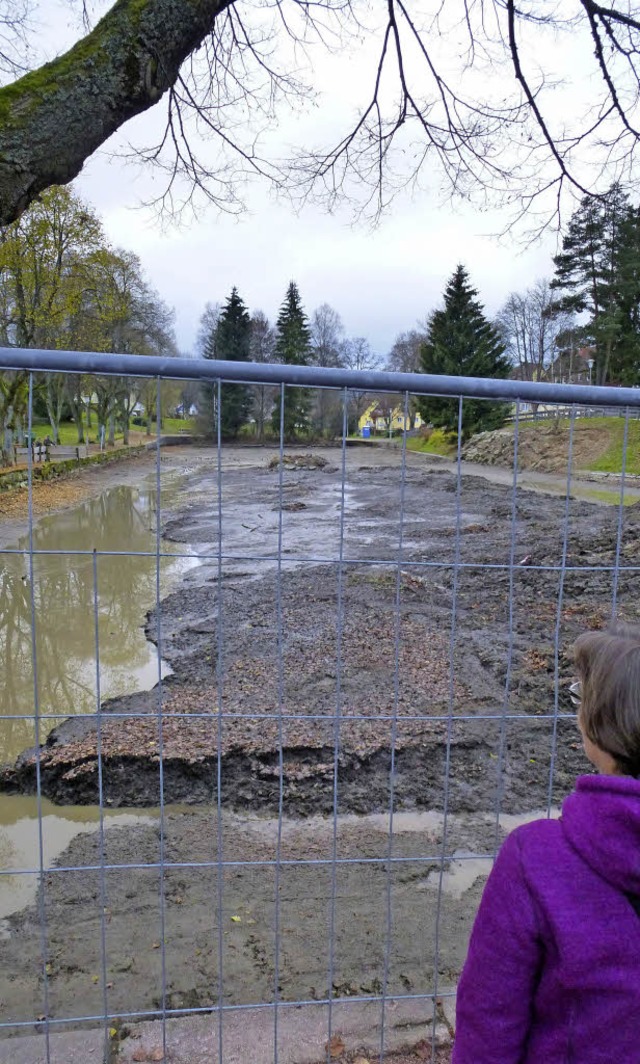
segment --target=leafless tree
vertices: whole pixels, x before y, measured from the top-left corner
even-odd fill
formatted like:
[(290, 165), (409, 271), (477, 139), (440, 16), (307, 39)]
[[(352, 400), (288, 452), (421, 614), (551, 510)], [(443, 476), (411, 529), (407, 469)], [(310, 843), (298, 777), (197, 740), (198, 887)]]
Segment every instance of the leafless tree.
[(571, 328), (572, 314), (552, 312), (553, 300), (549, 283), (546, 279), (538, 281), (524, 293), (511, 293), (498, 316), (497, 323), (513, 365), (524, 380), (542, 380), (558, 355), (557, 338)]
[[(345, 329), (339, 313), (326, 302), (312, 312), (310, 323), (313, 364), (324, 367), (339, 367), (341, 360), (340, 348)], [(319, 388), (314, 394), (312, 412), (312, 422), (315, 432), (322, 436), (328, 432), (332, 435), (341, 433), (342, 407), (340, 395), (333, 391)]]
[[(255, 310), (251, 317), (250, 353), (252, 362), (263, 363), (273, 362), (275, 358), (275, 331), (263, 311)], [(270, 418), (277, 390), (273, 387), (266, 385), (256, 385), (252, 387), (253, 401), (253, 416), (255, 420), (258, 439), (263, 440), (265, 426)]]
[[(221, 312), (221, 304), (208, 302), (200, 318), (198, 331), (195, 344), (196, 352), (199, 357), (205, 357), (208, 348), (211, 344), (216, 331)], [(208, 357), (212, 357), (210, 353)]]
[(14, 76), (24, 74), (28, 68), (29, 46), (28, 42), (30, 34), (34, 29), (31, 14), (29, 0), (4, 0), (0, 12), (0, 72)]
[[(356, 337), (345, 341), (341, 345), (341, 363), (344, 368), (360, 371), (374, 370), (379, 368), (380, 360), (371, 347), (367, 339), (363, 337)], [(354, 432), (358, 422), (369, 402), (377, 397), (364, 390), (350, 390), (348, 397), (348, 406), (349, 430)]]
[(310, 322), (313, 364), (324, 367), (338, 366), (340, 362), (340, 345), (345, 330), (339, 313), (328, 304), (324, 303), (313, 311)]
[[(414, 329), (399, 334), (395, 340), (386, 362), (386, 368), (393, 371), (413, 373), (421, 371), (420, 358), (421, 347), (426, 337), (426, 329), (422, 331)], [(412, 430), (415, 426), (416, 415), (418, 410), (416, 400), (410, 397), (408, 408), (409, 423)]]
[(396, 337), (386, 362), (386, 368), (392, 371), (401, 372), (420, 372), (420, 348), (426, 337), (426, 332), (413, 329), (401, 333)]
[[(239, 190), (242, 175), (259, 173), (301, 198), (319, 193), (330, 206), (345, 196), (353, 196), (360, 209), (377, 215), (400, 188), (420, 186), (425, 179), (443, 193), (496, 199), (521, 213), (540, 208), (540, 225), (553, 223), (565, 187), (581, 194), (633, 179), (637, 154), (640, 83), (640, 8), (631, 0), (582, 0), (552, 5), (546, 0), (424, 0), (419, 7), (402, 0), (387, 0), (383, 16), (360, 0), (197, 0), (117, 0), (97, 25), (64, 54), (0, 90), (0, 223), (13, 221), (44, 187), (73, 180), (89, 156), (131, 118), (164, 101), (167, 122), (157, 143), (134, 150), (167, 173), (163, 202), (175, 208), (201, 194), (229, 210), (240, 209)], [(283, 103), (313, 98), (314, 88), (304, 80), (320, 47), (335, 53), (371, 41), (377, 49), (370, 73), (370, 91), (352, 123), (346, 104), (344, 131), (324, 149), (302, 148), (292, 160), (278, 160), (264, 148), (262, 134), (272, 126)], [(0, 22), (0, 65), (14, 72), (24, 61), (31, 31), (25, 0), (7, 0)], [(581, 103), (572, 103), (571, 86), (578, 88)]]

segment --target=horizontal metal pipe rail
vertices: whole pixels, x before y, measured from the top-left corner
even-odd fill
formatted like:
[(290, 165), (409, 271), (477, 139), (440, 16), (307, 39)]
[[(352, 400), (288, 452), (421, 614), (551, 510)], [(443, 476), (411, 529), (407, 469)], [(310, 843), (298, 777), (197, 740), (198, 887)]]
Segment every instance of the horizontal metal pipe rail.
[(545, 383), (514, 380), (320, 367), (131, 355), (33, 349), (3, 348), (0, 352), (0, 370), (23, 370), (193, 380), (332, 388), (379, 392), (406, 392), (419, 395), (446, 395), (510, 401), (625, 407), (640, 408), (640, 388)]

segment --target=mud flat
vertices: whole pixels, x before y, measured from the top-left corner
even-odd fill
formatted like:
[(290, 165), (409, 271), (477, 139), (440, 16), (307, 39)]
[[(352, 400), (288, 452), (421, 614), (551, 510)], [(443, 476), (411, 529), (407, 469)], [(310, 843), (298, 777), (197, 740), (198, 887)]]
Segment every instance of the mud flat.
[[(390, 995), (429, 993), (437, 966), (442, 993), (452, 990), (463, 962), (471, 923), (491, 861), (465, 858), (466, 853), (492, 850), (496, 826), (492, 816), (452, 817), (448, 824), (449, 846), (458, 857), (446, 862), (440, 891), (441, 816), (426, 813), (398, 815), (394, 828), (393, 865), (388, 863), (388, 816), (340, 817), (336, 828), (338, 864), (335, 877), (334, 939), (331, 944), (333, 823), (330, 817), (284, 822), (280, 853), (283, 862), (277, 882), (280, 928), (277, 950), (274, 929), (276, 887), (277, 821), (225, 813), (222, 824), (222, 871), (217, 868), (218, 823), (214, 810), (168, 808), (163, 821), (164, 875), (159, 868), (161, 826), (156, 810), (151, 826), (107, 827), (103, 857), (108, 865), (157, 865), (149, 868), (107, 868), (102, 889), (98, 833), (82, 833), (68, 846), (59, 864), (75, 870), (46, 873), (41, 890), (46, 918), (48, 1013), (53, 1017), (100, 1015), (104, 1008), (103, 981), (105, 973), (109, 1012), (131, 1020), (163, 1010), (216, 1007), (221, 993), (224, 1004), (240, 1005), (274, 1001), (277, 975), (280, 1000), (291, 1002), (382, 995), (386, 953), (389, 957), (387, 990)], [(0, 981), (4, 1019), (31, 1024), (43, 1011), (43, 979), (39, 905), (33, 904), (5, 920)], [(426, 1027), (433, 1010), (427, 999), (421, 1006)], [(105, 901), (105, 951), (102, 947), (101, 902)], [(29, 1034), (33, 1027), (5, 1029), (3, 1034)], [(435, 927), (440, 908), (440, 947), (436, 947)], [(163, 964), (167, 991), (161, 994)]]
[[(349, 453), (344, 504), (344, 540), (340, 562), (340, 515), (343, 503), (338, 453), (325, 452), (325, 468), (285, 470), (282, 486), (263, 451), (233, 451), (223, 472), (221, 532), (213, 453), (190, 470), (183, 496), (190, 501), (164, 523), (166, 549), (182, 544), (201, 560), (148, 618), (147, 631), (173, 672), (159, 688), (103, 703), (103, 714), (71, 719), (53, 732), (39, 754), (43, 793), (57, 802), (96, 803), (98, 746), (103, 756), (103, 794), (110, 806), (159, 804), (159, 747), (163, 748), (165, 800), (202, 803), (215, 797), (218, 757), (222, 762), (222, 802), (234, 808), (277, 810), (281, 792), (285, 811), (299, 816), (331, 811), (336, 744), (341, 811), (382, 812), (388, 805), (391, 750), (395, 750), (395, 807), (437, 808), (443, 801), (448, 712), (453, 710), (451, 766), (446, 785), (452, 810), (501, 808), (518, 813), (560, 799), (584, 764), (572, 722), (544, 719), (554, 708), (555, 643), (559, 644), (560, 712), (572, 712), (564, 684), (571, 680), (570, 643), (585, 627), (604, 624), (610, 614), (618, 529), (618, 509), (574, 500), (570, 503), (564, 574), (560, 570), (565, 534), (565, 500), (520, 489), (512, 528), (510, 491), (477, 475), (463, 478), (458, 522), (454, 475), (408, 455), (400, 554), (400, 481), (395, 453)], [(633, 620), (637, 610), (635, 566), (640, 564), (637, 506), (625, 507), (617, 591), (619, 613)], [(34, 789), (36, 757), (32, 750), (1, 774), (3, 789), (25, 792)], [(451, 678), (451, 618), (455, 603), (456, 625)], [(458, 524), (460, 569), (453, 572)], [(282, 506), (282, 555), (277, 561)], [(222, 562), (216, 556), (222, 534)]]
[[(273, 1001), (276, 976), (283, 1001), (380, 995), (387, 954), (389, 994), (429, 993), (437, 970), (442, 991), (455, 986), (490, 856), (506, 829), (561, 800), (586, 766), (572, 720), (552, 722), (557, 642), (560, 713), (572, 713), (565, 685), (573, 677), (568, 648), (579, 631), (605, 623), (612, 611), (614, 558), (622, 563), (616, 587), (619, 614), (636, 620), (640, 522), (636, 505), (626, 507), (618, 543), (618, 509), (572, 499), (566, 528), (563, 498), (519, 489), (514, 526), (509, 487), (465, 471), (458, 501), (453, 471), (410, 454), (402, 493), (397, 451), (349, 450), (343, 491), (339, 452), (322, 451), (325, 466), (270, 470), (271, 451), (226, 451), (219, 500), (215, 454), (202, 449), (188, 459), (179, 508), (166, 515), (163, 531), (166, 551), (195, 553), (199, 560), (147, 618), (146, 632), (172, 671), (157, 689), (103, 702), (102, 713), (68, 718), (37, 752), (28, 750), (0, 774), (4, 792), (34, 793), (38, 757), (43, 794), (64, 806), (94, 806), (98, 799), (98, 753), (102, 758), (102, 795), (105, 808), (134, 810), (153, 822), (109, 826), (102, 845), (98, 831), (78, 833), (44, 872), (35, 902), (10, 913), (3, 924), (1, 996), (11, 1021), (29, 1023), (42, 1012), (45, 977), (51, 1016), (90, 1016), (102, 1012), (105, 984), (110, 1013), (156, 1014), (160, 1009)], [(165, 812), (160, 818), (159, 755), (162, 747)], [(46, 915), (46, 973), (42, 966), (41, 908)], [(274, 930), (276, 896), (280, 907), (280, 939), (277, 957)], [(395, 813), (392, 849), (388, 839), (390, 797)], [(281, 807), (285, 816), (280, 851), (276, 815)], [(329, 931), (335, 886), (333, 963)], [(442, 810), (446, 796), (450, 817), (445, 837)], [(337, 832), (332, 828), (337, 767)], [(106, 917), (105, 956), (100, 928)], [(434, 934), (440, 910), (440, 947)]]

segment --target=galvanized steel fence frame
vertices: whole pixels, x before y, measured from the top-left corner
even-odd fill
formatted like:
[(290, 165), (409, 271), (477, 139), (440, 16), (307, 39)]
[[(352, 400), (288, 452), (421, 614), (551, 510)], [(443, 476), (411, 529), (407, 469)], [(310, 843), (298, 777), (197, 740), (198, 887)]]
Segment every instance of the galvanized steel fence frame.
[[(46, 1062), (51, 1062), (51, 1033), (74, 1024), (91, 1022), (104, 1027), (106, 1043), (114, 1020), (161, 1018), (163, 1049), (167, 1052), (167, 1018), (202, 1013), (217, 1013), (217, 1062), (224, 1062), (224, 1017), (225, 1013), (273, 1009), (274, 1064), (278, 1063), (278, 1029), (280, 1009), (318, 1005), (327, 1007), (327, 1061), (333, 1028), (333, 1011), (342, 1000), (333, 994), (335, 956), (337, 869), (345, 864), (379, 864), (386, 869), (386, 942), (380, 993), (346, 998), (344, 1003), (377, 1003), (380, 1008), (380, 1042), (377, 1056), (382, 1064), (385, 1053), (385, 1010), (390, 1000), (423, 1001), (432, 1008), (432, 1060), (435, 1056), (435, 1015), (438, 1000), (455, 992), (440, 989), (438, 978), (443, 878), (448, 861), (449, 791), (453, 729), (457, 720), (494, 721), (500, 724), (494, 853), (467, 855), (469, 859), (492, 858), (499, 844), (501, 777), (508, 721), (529, 719), (526, 715), (508, 713), (513, 653), (515, 556), (520, 403), (556, 404), (570, 410), (563, 544), (559, 564), (530, 566), (560, 573), (554, 636), (554, 711), (545, 718), (553, 720), (547, 808), (551, 809), (558, 722), (571, 716), (560, 712), (558, 696), (561, 622), (565, 573), (579, 568), (612, 572), (611, 614), (616, 613), (621, 560), (629, 419), (640, 414), (640, 390), (635, 389), (427, 375), (78, 352), (0, 349), (0, 370), (23, 370), (29, 373), (29, 433), (32, 429), (34, 374), (48, 372), (153, 378), (157, 381), (155, 464), (156, 498), (155, 552), (72, 551), (92, 555), (98, 760), (100, 864), (48, 867), (44, 852), (40, 757), (36, 756), (39, 867), (2, 869), (0, 875), (49, 875), (91, 870), (100, 874), (102, 1012), (79, 1016), (50, 1016), (45, 890), (38, 891), (42, 959), (43, 1017), (37, 1028), (44, 1031)], [(217, 563), (218, 597), (217, 665), (218, 683), (216, 799), (218, 833), (216, 862), (168, 862), (165, 855), (162, 701), (161, 544), (160, 387), (162, 380), (211, 382), (216, 388), (219, 403), (223, 382), (278, 386), (280, 390), (279, 499), (276, 563), (278, 714), (240, 714), (278, 720), (279, 789), (276, 855), (273, 861), (227, 861), (224, 856), (222, 830), (222, 725), (225, 718), (223, 680), (224, 626), (223, 564), (227, 557), (250, 562), (259, 559), (249, 554), (224, 555), (222, 538), (224, 486), (220, 424), (217, 428), (218, 545), (212, 557)], [(456, 479), (456, 525), (451, 562), (453, 572), (447, 715), (431, 718), (447, 725), (442, 840), (438, 853), (406, 858), (394, 855), (394, 790), (400, 668), (400, 615), (408, 433), (403, 433), (399, 462), (400, 492), (399, 535), (395, 556), (383, 560), (357, 557), (357, 564), (394, 566), (395, 650), (393, 712), (387, 716), (349, 715), (349, 720), (386, 720), (390, 722), (389, 831), (385, 858), (338, 857), (339, 778), (344, 574), (351, 560), (345, 555), (345, 498), (348, 395), (350, 391), (397, 393), (403, 405), (406, 425), (410, 396), (443, 395), (458, 399), (458, 444), (454, 468)], [(283, 795), (283, 628), (282, 617), (284, 397), (287, 386), (340, 390), (342, 404), (341, 485), (337, 557), (307, 556), (302, 562), (334, 564), (337, 572), (337, 615), (336, 701), (333, 719), (333, 817), (331, 858), (282, 859)], [(157, 631), (160, 821), (159, 862), (110, 865), (104, 859), (104, 818), (97, 573), (98, 555), (121, 553), (155, 558)], [(509, 562), (505, 564), (461, 562), (462, 418), (465, 398), (509, 401), (514, 404), (514, 433)], [(575, 418), (580, 407), (615, 407), (625, 419), (615, 558), (613, 566), (571, 566), (566, 564)], [(161, 1009), (113, 1013), (109, 1010), (105, 913), (107, 869), (160, 868), (159, 906), (161, 929)], [(509, 629), (504, 700), (499, 713), (466, 716), (455, 712), (454, 655), (458, 585), (461, 570), (471, 567), (491, 570), (509, 569)], [(167, 868), (215, 868), (217, 872), (218, 1007), (168, 1008), (163, 874)], [(223, 999), (223, 869), (270, 865), (275, 871), (274, 929), (275, 971), (273, 1001), (226, 1005)], [(293, 865), (331, 868), (328, 987), (326, 1000), (280, 1000), (280, 925), (279, 886), (281, 869)], [(439, 865), (433, 985), (421, 993), (389, 993), (390, 948), (393, 918), (391, 872), (397, 864), (408, 862)], [(34, 721), (36, 749), (43, 739), (42, 722), (60, 717), (39, 712), (34, 559), (40, 553), (67, 553), (63, 550), (39, 552), (34, 546), (32, 455), (28, 457), (28, 549), (8, 552), (27, 554), (31, 588), (31, 642), (34, 678), (34, 713), (22, 718)], [(36, 1017), (31, 1021), (0, 1020), (0, 1037), (4, 1029), (33, 1031)], [(441, 561), (423, 560), (421, 567), (448, 567)], [(422, 716), (402, 716), (402, 721), (421, 720)], [(640, 567), (624, 566), (625, 571), (640, 571)], [(130, 718), (136, 713), (110, 714)]]

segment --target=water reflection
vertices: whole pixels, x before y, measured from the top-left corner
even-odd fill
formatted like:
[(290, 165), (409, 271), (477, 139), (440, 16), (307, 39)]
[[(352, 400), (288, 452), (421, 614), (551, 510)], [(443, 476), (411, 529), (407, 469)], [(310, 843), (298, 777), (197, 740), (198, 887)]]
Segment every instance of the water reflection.
[[(66, 716), (96, 711), (96, 668), (94, 616), (94, 583), (92, 555), (34, 555), (34, 584), (37, 680), (40, 713)], [(97, 556), (101, 696), (105, 698), (153, 687), (159, 677), (156, 649), (145, 638), (143, 627), (146, 611), (154, 605), (156, 596), (155, 558), (151, 557)], [(137, 488), (117, 486), (71, 510), (43, 519), (34, 530), (34, 550), (154, 551), (155, 547), (155, 489), (144, 484)], [(34, 714), (34, 680), (31, 627), (31, 592), (28, 555), (0, 553), (0, 714)], [(34, 742), (34, 721), (0, 720), (0, 761), (10, 760)], [(164, 558), (161, 562), (161, 590), (163, 594), (183, 562)], [(42, 721), (42, 738), (58, 721)], [(17, 546), (28, 550), (27, 536)]]

